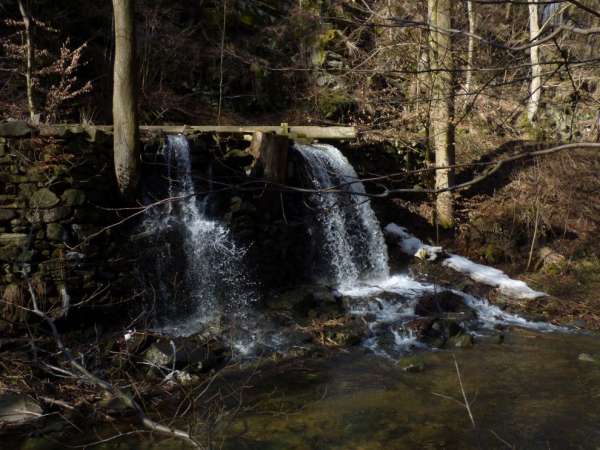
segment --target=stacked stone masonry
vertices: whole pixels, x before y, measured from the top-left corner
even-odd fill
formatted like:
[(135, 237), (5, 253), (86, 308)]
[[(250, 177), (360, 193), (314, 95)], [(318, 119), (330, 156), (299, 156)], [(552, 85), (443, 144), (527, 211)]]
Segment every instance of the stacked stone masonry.
[(118, 292), (124, 292), (122, 280), (127, 278), (127, 261), (122, 252), (117, 231), (105, 228), (120, 219), (114, 207), (118, 197), (113, 173), (111, 139), (98, 133), (87, 133), (84, 128), (67, 129), (51, 134), (38, 129), (31, 129), (23, 122), (0, 123), (0, 332), (14, 330), (27, 319), (33, 293), (40, 304), (55, 317), (66, 317), (70, 310), (83, 302), (96, 306), (114, 300)]

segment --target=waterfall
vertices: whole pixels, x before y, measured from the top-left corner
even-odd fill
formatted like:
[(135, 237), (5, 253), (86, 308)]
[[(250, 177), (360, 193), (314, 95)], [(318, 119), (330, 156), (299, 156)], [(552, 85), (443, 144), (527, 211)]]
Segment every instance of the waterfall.
[[(389, 275), (388, 258), (387, 249), (380, 225), (371, 206), (369, 198), (365, 195), (365, 188), (352, 166), (339, 150), (331, 145), (321, 144), (308, 145), (296, 144), (296, 148), (306, 162), (307, 177), (312, 188), (325, 191), (311, 194), (311, 201), (315, 205), (317, 222), (322, 241), (320, 260), (325, 266), (326, 277), (343, 289), (363, 281), (385, 280)], [(324, 192), (330, 188), (334, 192)]]
[[(189, 143), (184, 135), (169, 135), (165, 152), (165, 160), (167, 164), (168, 194), (173, 201), (169, 202), (163, 223), (167, 223), (168, 227), (177, 229), (182, 240), (180, 244), (183, 255), (183, 274), (174, 274), (181, 279), (182, 285), (180, 291), (186, 298), (170, 299), (173, 304), (168, 305), (169, 317), (162, 318), (166, 328), (172, 334), (189, 334), (201, 329), (203, 325), (219, 320), (226, 314), (233, 314), (242, 310), (244, 306), (253, 300), (255, 295), (254, 284), (248, 280), (243, 262), (246, 249), (235, 242), (228, 228), (221, 222), (208, 217), (207, 212), (207, 197), (196, 194), (192, 173)], [(161, 270), (169, 270), (169, 262), (157, 261)]]

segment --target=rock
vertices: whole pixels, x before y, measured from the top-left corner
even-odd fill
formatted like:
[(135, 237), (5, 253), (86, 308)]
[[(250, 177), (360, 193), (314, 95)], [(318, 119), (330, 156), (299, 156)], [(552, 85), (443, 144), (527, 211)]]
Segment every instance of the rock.
[(454, 336), (449, 339), (447, 343), (448, 347), (465, 348), (471, 348), (474, 344), (474, 339), (472, 335), (465, 333), (466, 334), (461, 334)]
[(42, 188), (34, 192), (30, 199), (30, 206), (33, 208), (48, 209), (53, 207), (57, 205), (60, 201), (57, 195), (50, 190), (46, 188)]
[(227, 359), (227, 348), (219, 341), (212, 339), (207, 340), (199, 337), (164, 339), (152, 344), (144, 354), (144, 358), (150, 363), (170, 370), (174, 367), (180, 370), (186, 369), (192, 373), (197, 372), (205, 372), (215, 367)]
[(0, 233), (0, 246), (6, 246), (10, 245), (20, 247), (27, 245), (28, 241), (28, 235), (23, 233)]
[(369, 336), (369, 331), (368, 327), (361, 318), (355, 317), (350, 317), (344, 320), (338, 320), (335, 324), (327, 325), (320, 330), (322, 336), (325, 340), (324, 344), (332, 343), (343, 347), (357, 345), (361, 343), (365, 337)]
[(456, 319), (462, 316), (464, 321), (465, 320), (475, 319), (475, 312), (465, 304), (464, 300), (461, 296), (450, 291), (443, 291), (441, 292), (425, 296), (420, 299), (415, 307), (415, 314), (419, 316), (440, 316), (449, 313), (453, 313), (457, 314)]
[(84, 204), (86, 198), (85, 194), (82, 190), (74, 189), (68, 189), (62, 194), (61, 198), (65, 206), (80, 206)]
[(13, 121), (0, 122), (0, 136), (5, 137), (25, 137), (31, 135), (31, 129), (28, 124), (24, 121), (17, 120)]
[(593, 355), (586, 353), (582, 353), (578, 355), (578, 360), (584, 362), (596, 363), (600, 363), (600, 357), (597, 357)]
[(0, 222), (7, 222), (11, 220), (16, 217), (16, 213), (14, 210), (8, 209), (0, 209)]
[(250, 165), (254, 160), (254, 156), (246, 151), (237, 149), (234, 149), (229, 151), (224, 155), (223, 159), (226, 164), (231, 167), (236, 169), (240, 169)]
[(5, 247), (0, 247), (0, 261), (7, 262), (14, 262), (21, 253), (22, 249), (22, 248), (14, 246), (7, 246)]
[(413, 373), (423, 372), (425, 369), (425, 364), (422, 358), (418, 356), (407, 356), (409, 357), (404, 357), (399, 360), (396, 364), (400, 369), (406, 372)]
[(12, 426), (21, 425), (33, 422), (39, 418), (43, 413), (41, 406), (30, 397), (22, 394), (12, 393), (0, 394), (0, 426), (1, 424)]
[(538, 256), (542, 267), (542, 271), (550, 274), (559, 271), (562, 266), (564, 266), (566, 259), (564, 256), (556, 252), (548, 247), (543, 247), (538, 251)]
[(63, 239), (64, 229), (62, 225), (57, 223), (50, 223), (47, 225), (47, 229), (46, 233), (49, 240), (56, 241), (62, 241)]
[(180, 384), (184, 386), (196, 383), (199, 381), (199, 377), (197, 375), (191, 374), (185, 371), (176, 370), (171, 372), (166, 376), (164, 380), (168, 385), (172, 386)]
[(26, 213), (26, 218), (29, 222), (34, 224), (45, 223), (51, 223), (66, 219), (70, 216), (72, 212), (71, 208), (64, 206), (59, 206), (59, 207), (48, 209), (31, 210)]

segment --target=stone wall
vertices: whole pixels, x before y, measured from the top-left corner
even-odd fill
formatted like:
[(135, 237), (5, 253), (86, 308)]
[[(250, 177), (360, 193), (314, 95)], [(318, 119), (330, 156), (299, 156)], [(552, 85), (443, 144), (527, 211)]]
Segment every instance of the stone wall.
[(31, 130), (22, 122), (0, 124), (0, 332), (14, 330), (29, 316), (24, 308), (31, 306), (30, 285), (44, 309), (57, 318), (73, 318), (79, 323), (90, 317), (90, 309), (117, 302), (127, 295), (128, 270), (119, 229), (102, 230), (120, 219), (114, 208), (119, 206), (112, 164), (111, 136), (88, 132), (82, 127), (55, 129), (50, 132), (41, 129)]

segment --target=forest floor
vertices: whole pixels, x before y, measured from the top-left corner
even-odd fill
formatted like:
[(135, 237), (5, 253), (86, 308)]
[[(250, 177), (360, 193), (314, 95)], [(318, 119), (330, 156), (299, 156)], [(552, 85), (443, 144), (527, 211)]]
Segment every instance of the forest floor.
[[(600, 227), (600, 155), (592, 149), (561, 152), (540, 158), (524, 160), (503, 169), (489, 178), (456, 196), (457, 227), (453, 233), (443, 233), (431, 226), (432, 202), (394, 199), (397, 205), (410, 211), (411, 218), (404, 222), (410, 230), (429, 243), (438, 243), (451, 250), (481, 263), (500, 268), (512, 276), (524, 280), (535, 289), (548, 293), (548, 297), (528, 302), (520, 306), (521, 311), (554, 322), (592, 330), (600, 330), (600, 245), (598, 238)], [(489, 145), (487, 149), (469, 148), (457, 155), (458, 163), (491, 161), (532, 148), (553, 147), (555, 143), (544, 144), (515, 140), (497, 146)], [(458, 183), (471, 179), (474, 173), (467, 168), (456, 175)]]

